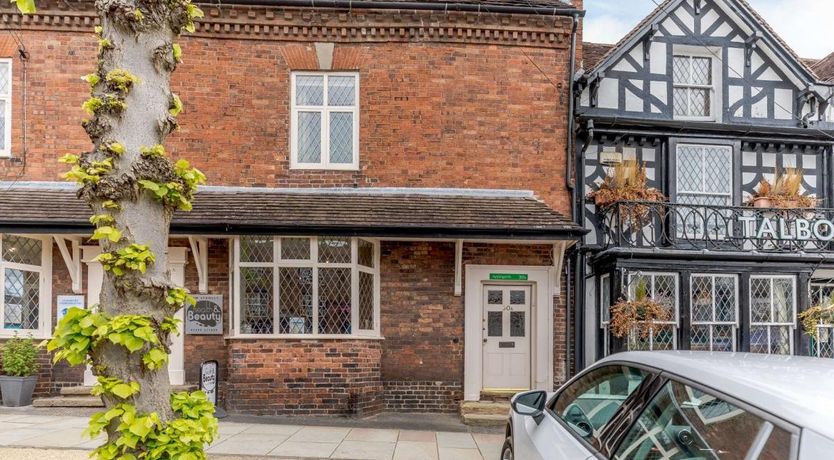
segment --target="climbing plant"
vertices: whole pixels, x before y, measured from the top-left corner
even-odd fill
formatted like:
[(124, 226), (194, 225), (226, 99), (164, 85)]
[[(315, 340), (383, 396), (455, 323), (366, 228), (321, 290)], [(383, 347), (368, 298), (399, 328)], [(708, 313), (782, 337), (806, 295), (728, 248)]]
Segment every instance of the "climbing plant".
[[(172, 285), (167, 269), (166, 250), (171, 219), (176, 210), (189, 210), (198, 185), (205, 181), (205, 176), (185, 160), (171, 161), (163, 146), (165, 138), (177, 128), (177, 116), (183, 108), (181, 99), (170, 90), (170, 76), (184, 56), (177, 39), (182, 33), (195, 31), (195, 21), (204, 14), (189, 0), (97, 0), (94, 4), (101, 24), (94, 29), (99, 50), (94, 71), (82, 77), (90, 86), (90, 96), (81, 106), (88, 116), (81, 124), (93, 142), (91, 150), (78, 155), (69, 153), (60, 159), (71, 167), (64, 177), (78, 185), (78, 196), (92, 208), (93, 238), (102, 250), (97, 259), (105, 268), (99, 304), (90, 310), (71, 309), (59, 323), (47, 347), (56, 361), (64, 360), (73, 365), (90, 364), (98, 382), (93, 391), (104, 399), (106, 410), (91, 417), (87, 433), (93, 437), (106, 432), (108, 441), (92, 453), (97, 459), (204, 459), (204, 446), (213, 440), (218, 429), (213, 406), (202, 392), (171, 393), (167, 365), (170, 337), (177, 329), (176, 312), (193, 299), (182, 287)], [(35, 13), (35, 0), (12, 0), (23, 14)]]

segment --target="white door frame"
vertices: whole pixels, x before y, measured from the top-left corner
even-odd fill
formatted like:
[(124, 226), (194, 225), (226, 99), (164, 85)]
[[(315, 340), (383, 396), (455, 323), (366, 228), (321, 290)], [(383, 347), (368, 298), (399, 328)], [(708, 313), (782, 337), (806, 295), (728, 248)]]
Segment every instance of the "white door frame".
[[(82, 246), (82, 260), (87, 266), (87, 309), (98, 302), (98, 294), (100, 293), (103, 274), (103, 270), (100, 263), (92, 260), (101, 253), (99, 246)], [(179, 334), (171, 334), (171, 352), (169, 356), (169, 380), (172, 385), (183, 385), (185, 381), (184, 358), (184, 343), (183, 326), (184, 312), (181, 308), (174, 317), (180, 319)], [(187, 263), (188, 249), (184, 247), (168, 247), (167, 252), (168, 266), (174, 282), (181, 281), (176, 279), (178, 274), (184, 282), (184, 268)], [(93, 386), (97, 381), (88, 365), (84, 374), (84, 386)]]
[(507, 281), (489, 280), (489, 273), (526, 274), (528, 279), (517, 284), (532, 285), (530, 325), (531, 339), (531, 389), (553, 390), (553, 298), (551, 294), (552, 266), (485, 265), (465, 265), (465, 321), (464, 364), (464, 401), (478, 401), (483, 387), (483, 326), (482, 322), (483, 310), (483, 285), (488, 284), (514, 284)]

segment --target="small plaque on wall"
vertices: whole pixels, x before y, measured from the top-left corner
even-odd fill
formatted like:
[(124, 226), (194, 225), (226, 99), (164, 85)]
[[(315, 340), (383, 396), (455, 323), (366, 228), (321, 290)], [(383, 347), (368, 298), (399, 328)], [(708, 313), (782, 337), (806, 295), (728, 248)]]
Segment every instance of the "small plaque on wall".
[(185, 307), (185, 333), (192, 335), (223, 335), (223, 295), (207, 295), (203, 294), (194, 296), (196, 303)]

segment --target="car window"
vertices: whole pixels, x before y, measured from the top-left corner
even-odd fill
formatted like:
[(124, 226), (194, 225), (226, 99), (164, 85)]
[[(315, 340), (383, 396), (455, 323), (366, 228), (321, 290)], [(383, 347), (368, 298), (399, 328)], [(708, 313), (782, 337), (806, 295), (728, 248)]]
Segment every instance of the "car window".
[(577, 434), (599, 449), (599, 436), (603, 429), (611, 420), (628, 396), (635, 391), (650, 373), (644, 370), (624, 365), (608, 365), (590, 371), (563, 389), (551, 404), (550, 410), (563, 421)]
[(787, 460), (791, 458), (791, 433), (762, 418), (710, 394), (674, 381), (669, 381), (649, 403), (627, 434), (614, 455), (615, 460), (661, 459), (670, 460), (736, 460), (754, 459), (767, 460)]

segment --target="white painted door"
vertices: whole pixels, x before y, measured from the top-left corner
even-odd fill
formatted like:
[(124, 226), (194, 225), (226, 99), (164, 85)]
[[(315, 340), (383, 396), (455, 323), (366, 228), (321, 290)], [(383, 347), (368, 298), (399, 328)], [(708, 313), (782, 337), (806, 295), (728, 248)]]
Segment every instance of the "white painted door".
[(531, 366), (530, 346), (531, 286), (485, 285), (483, 291), (483, 387), (489, 389), (509, 389), (524, 390), (530, 388)]
[[(92, 260), (101, 252), (98, 246), (88, 246), (82, 248), (84, 261), (87, 265), (88, 272), (87, 283), (87, 307), (98, 304), (103, 276), (103, 269), (99, 263)], [(184, 340), (181, 321), (179, 328), (179, 334), (171, 336), (172, 344), (169, 359), (169, 377), (171, 385), (181, 385), (185, 382), (184, 359)], [(187, 260), (187, 248), (176, 247), (178, 248), (168, 248), (168, 267), (172, 282), (180, 286), (184, 285), (184, 267)], [(89, 386), (94, 385), (97, 381), (88, 365), (84, 374), (84, 385)], [(181, 309), (175, 316), (182, 321), (185, 313)]]

